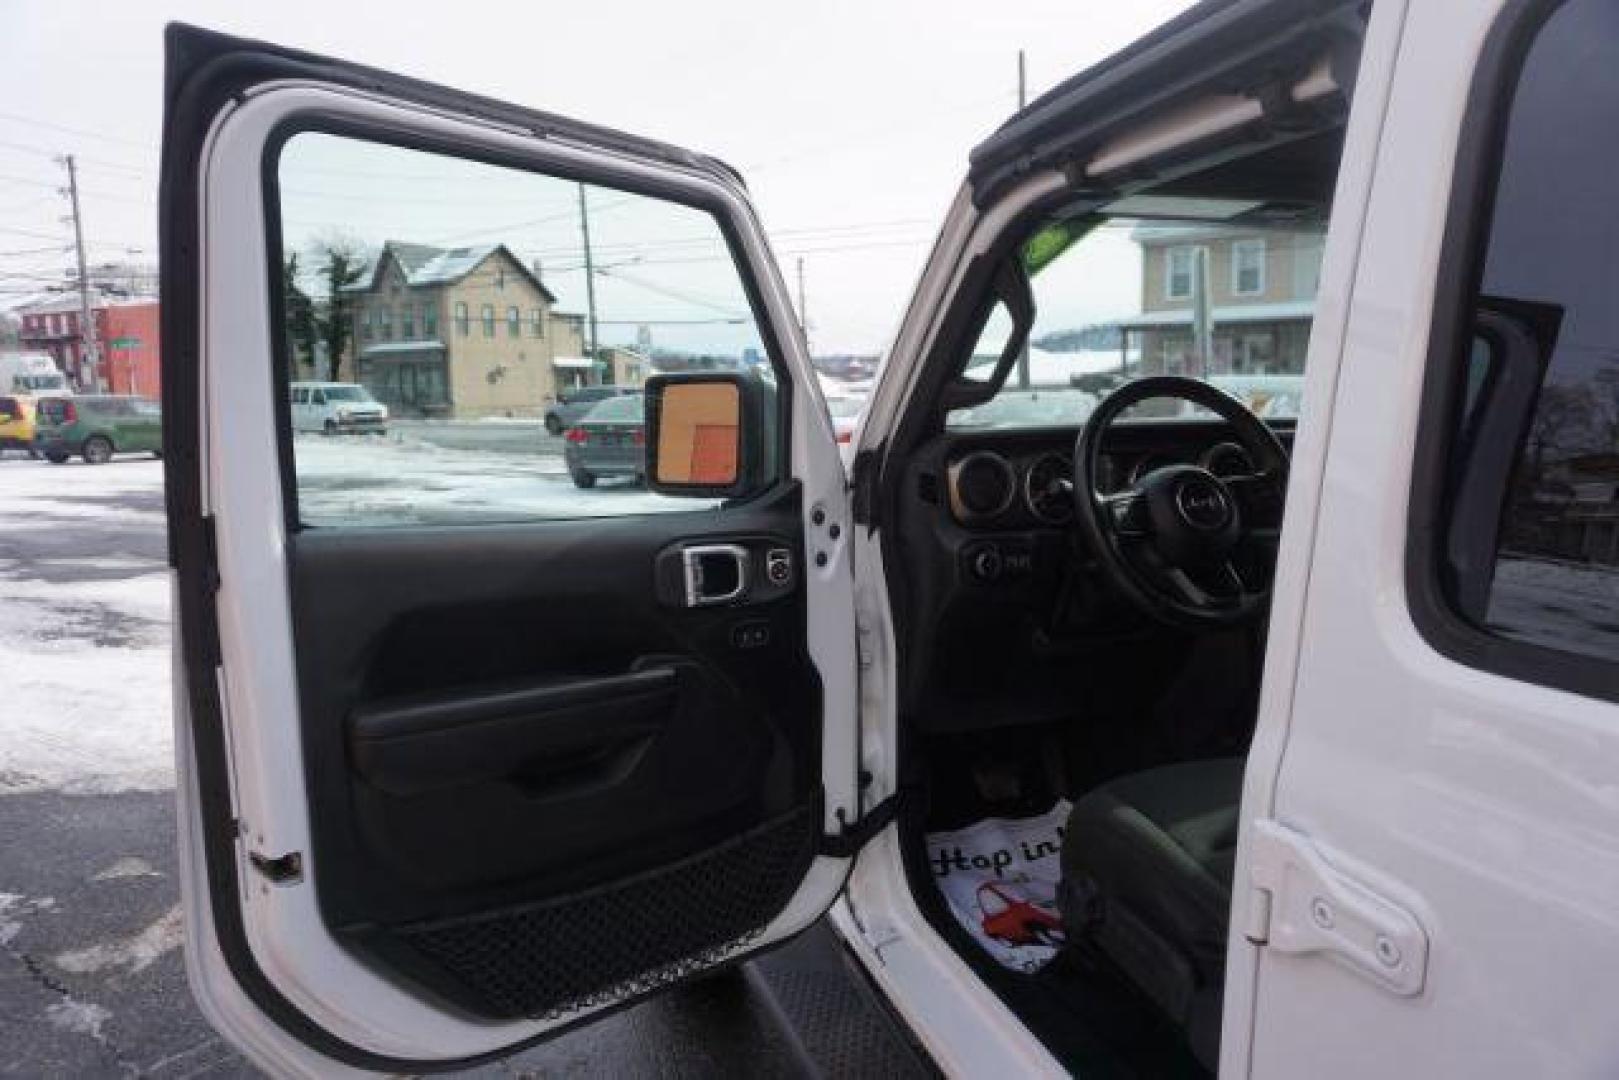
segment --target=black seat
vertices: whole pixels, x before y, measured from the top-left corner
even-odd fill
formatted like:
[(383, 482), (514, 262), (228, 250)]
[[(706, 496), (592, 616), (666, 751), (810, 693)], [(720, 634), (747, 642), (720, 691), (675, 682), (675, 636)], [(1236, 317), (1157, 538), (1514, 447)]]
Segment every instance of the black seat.
[(1218, 1058), (1220, 1011), (1244, 758), (1239, 757), (1175, 764), (1117, 778), (1087, 794), (1074, 805), (1063, 840), (1061, 907), (1070, 939), (1091, 941), (1184, 1029), (1194, 1054), (1211, 1069)]

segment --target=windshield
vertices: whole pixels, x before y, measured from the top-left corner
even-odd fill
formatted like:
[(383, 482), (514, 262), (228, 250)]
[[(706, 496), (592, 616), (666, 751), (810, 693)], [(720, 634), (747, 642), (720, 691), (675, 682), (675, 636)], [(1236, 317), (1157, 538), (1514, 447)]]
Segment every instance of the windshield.
[(13, 388), (18, 391), (27, 392), (45, 390), (60, 390), (65, 389), (65, 378), (60, 374), (17, 375), (13, 377)]
[(356, 385), (341, 385), (324, 387), (324, 395), (328, 401), (349, 402), (370, 402), (375, 400), (364, 387)]
[[(1081, 424), (1104, 395), (1127, 381), (1151, 374), (1187, 375), (1220, 386), (1266, 418), (1296, 418), (1300, 409), (1304, 364), (1324, 246), (1324, 210), (1282, 212), (1262, 203), (1137, 197), (1113, 205), (1135, 209), (1137, 214), (1047, 223), (1019, 249), (1030, 278), (1037, 311), (1028, 346), (995, 396), (981, 405), (951, 411), (946, 426), (956, 430)], [(988, 319), (961, 374), (967, 382), (988, 381), (1012, 334), (1011, 318), (999, 303)], [(1185, 403), (1145, 402), (1127, 416), (1193, 416), (1201, 411)], [(1193, 203), (1205, 217), (1145, 217), (1140, 212)]]

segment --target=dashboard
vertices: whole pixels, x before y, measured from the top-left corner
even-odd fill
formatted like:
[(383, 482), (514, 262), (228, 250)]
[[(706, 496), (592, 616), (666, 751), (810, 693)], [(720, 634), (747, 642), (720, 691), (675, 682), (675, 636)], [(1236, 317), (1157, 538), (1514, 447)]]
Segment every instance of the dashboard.
[[(1123, 664), (1134, 663), (1148, 640), (1162, 643), (1164, 632), (1121, 601), (1103, 578), (1073, 527), (1072, 459), (1078, 428), (945, 432), (917, 447), (901, 477), (895, 531), (904, 583), (902, 706), (926, 731), (967, 730), (1065, 717)], [(1223, 477), (1253, 472), (1253, 461), (1223, 421), (1179, 418), (1116, 424), (1104, 441), (1099, 486), (1106, 492), (1121, 490), (1156, 467), (1194, 462)], [(1292, 447), (1291, 421), (1272, 424), (1285, 446)]]

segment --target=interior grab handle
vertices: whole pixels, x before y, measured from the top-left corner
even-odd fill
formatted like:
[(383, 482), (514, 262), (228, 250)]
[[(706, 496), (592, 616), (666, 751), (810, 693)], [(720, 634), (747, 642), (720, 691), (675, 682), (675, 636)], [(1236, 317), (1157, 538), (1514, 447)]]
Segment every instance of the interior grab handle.
[(692, 545), (681, 549), (686, 604), (689, 608), (729, 603), (743, 597), (748, 589), (750, 554), (747, 548), (737, 544)]

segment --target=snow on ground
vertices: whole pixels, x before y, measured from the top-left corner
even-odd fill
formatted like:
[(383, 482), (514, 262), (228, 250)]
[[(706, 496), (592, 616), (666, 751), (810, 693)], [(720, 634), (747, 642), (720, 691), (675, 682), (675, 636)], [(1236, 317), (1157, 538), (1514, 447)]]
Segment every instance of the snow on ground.
[(1584, 655), (1612, 657), (1613, 642), (1619, 634), (1619, 572), (1615, 568), (1555, 560), (1506, 557), (1498, 562), (1486, 620), (1490, 627), (1522, 641)]
[[(173, 784), (169, 670), (169, 583), (155, 540), (162, 536), (161, 464), (153, 461), (119, 461), (107, 466), (52, 465), (14, 460), (0, 462), (0, 679), (0, 792), (55, 790), (79, 793), (166, 789)], [(139, 532), (145, 544), (123, 543)]]
[(657, 495), (624, 480), (602, 479), (594, 489), (577, 489), (567, 474), (562, 458), (556, 455), (442, 448), (413, 440), (329, 439), (316, 435), (296, 440), (295, 452), (301, 520), (310, 525), (452, 524), (479, 521), (599, 517), (698, 508), (700, 501)]

